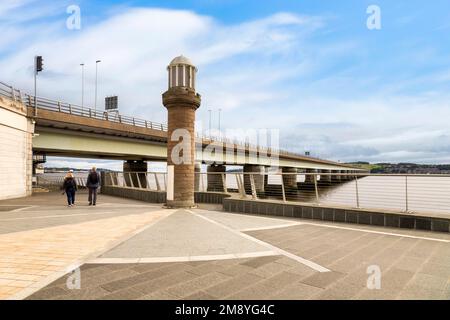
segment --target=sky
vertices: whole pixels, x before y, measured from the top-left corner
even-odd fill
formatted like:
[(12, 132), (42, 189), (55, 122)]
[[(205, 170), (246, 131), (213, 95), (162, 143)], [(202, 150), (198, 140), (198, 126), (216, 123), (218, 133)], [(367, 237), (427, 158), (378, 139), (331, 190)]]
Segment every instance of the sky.
[[(0, 5), (0, 81), (32, 93), (33, 83), (32, 68), (34, 55), (43, 55), (45, 70), (39, 76), (38, 95), (81, 105), (81, 63), (85, 63), (85, 105), (94, 105), (95, 61), (99, 59), (99, 102), (107, 95), (119, 95), (120, 113), (166, 123), (167, 113), (161, 102), (161, 95), (167, 88), (166, 66), (173, 57), (183, 54), (191, 59), (198, 68), (197, 90), (202, 96), (202, 105), (196, 114), (203, 128), (208, 127), (208, 110), (212, 110), (213, 127), (217, 127), (220, 108), (222, 129), (261, 128), (280, 130), (280, 148), (301, 153), (309, 150), (313, 156), (339, 161), (450, 163), (450, 2), (446, 0), (421, 1), (413, 0), (339, 0), (268, 0), (114, 1), (75, 1), (1, 0)], [(67, 20), (72, 15), (66, 11), (71, 4), (80, 7), (80, 29), (67, 28)], [(380, 29), (368, 29), (367, 22), (373, 13), (366, 10), (373, 4), (380, 9)], [(92, 165), (92, 160), (52, 159), (47, 165), (70, 164), (77, 167)]]

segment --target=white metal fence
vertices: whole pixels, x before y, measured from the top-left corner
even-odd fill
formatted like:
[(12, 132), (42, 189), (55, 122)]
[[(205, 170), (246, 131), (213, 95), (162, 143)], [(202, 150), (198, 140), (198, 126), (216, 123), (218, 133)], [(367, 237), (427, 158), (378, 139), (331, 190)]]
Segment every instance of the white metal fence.
[[(297, 174), (281, 173), (256, 173), (226, 172), (224, 173), (196, 173), (195, 184), (195, 191), (227, 193), (233, 196), (251, 200), (279, 200), (287, 203), (292, 202), (314, 203), (320, 205), (341, 206), (364, 209), (381, 209), (408, 212), (423, 212), (450, 213), (450, 175), (403, 175), (371, 174), (301, 173)], [(150, 172), (146, 173), (136, 173), (107, 173), (106, 184), (121, 187), (145, 189), (155, 191), (166, 191), (167, 175), (163, 173)]]

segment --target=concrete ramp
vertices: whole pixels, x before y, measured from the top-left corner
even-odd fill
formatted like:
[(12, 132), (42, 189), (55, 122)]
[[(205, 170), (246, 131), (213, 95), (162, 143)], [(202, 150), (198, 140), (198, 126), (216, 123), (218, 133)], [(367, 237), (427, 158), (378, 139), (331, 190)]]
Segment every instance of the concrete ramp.
[(144, 231), (99, 257), (96, 261), (101, 262), (102, 259), (119, 259), (114, 262), (120, 262), (119, 258), (125, 260), (122, 262), (130, 262), (133, 258), (138, 262), (188, 261), (190, 256), (195, 260), (215, 260), (223, 258), (258, 256), (271, 255), (276, 253), (269, 251), (267, 247), (244, 238), (217, 225), (209, 222), (185, 210), (179, 210), (166, 218), (153, 225)]

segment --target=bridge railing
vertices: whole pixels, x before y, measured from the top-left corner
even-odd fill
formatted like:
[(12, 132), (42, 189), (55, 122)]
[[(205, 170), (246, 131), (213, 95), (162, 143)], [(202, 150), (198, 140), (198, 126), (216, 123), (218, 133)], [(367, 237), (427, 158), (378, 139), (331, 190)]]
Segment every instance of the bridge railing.
[(33, 95), (26, 94), (0, 81), (0, 95), (12, 100), (20, 102), (29, 107), (33, 107), (37, 106), (38, 109), (64, 113), (101, 120), (103, 120), (152, 129), (163, 131), (167, 131), (167, 124), (159, 123), (119, 114), (109, 113), (105, 111), (99, 111), (91, 108), (83, 107), (78, 105), (49, 99), (41, 97), (36, 97), (36, 101)]
[[(224, 193), (234, 197), (250, 200), (275, 200), (286, 203), (301, 203), (348, 208), (384, 210), (411, 213), (441, 213), (450, 214), (450, 175), (390, 174), (332, 173), (295, 173), (261, 172), (255, 173), (233, 172), (213, 173), (195, 173), (195, 191), (199, 192)], [(109, 177), (106, 182), (107, 185), (129, 188), (145, 189), (155, 191), (166, 191), (167, 175), (163, 173), (149, 172), (147, 173), (109, 173)]]
[(167, 173), (163, 172), (105, 172), (105, 181), (103, 182), (105, 186), (111, 186), (116, 187), (127, 188), (144, 189), (150, 191), (160, 191), (165, 192), (167, 185)]

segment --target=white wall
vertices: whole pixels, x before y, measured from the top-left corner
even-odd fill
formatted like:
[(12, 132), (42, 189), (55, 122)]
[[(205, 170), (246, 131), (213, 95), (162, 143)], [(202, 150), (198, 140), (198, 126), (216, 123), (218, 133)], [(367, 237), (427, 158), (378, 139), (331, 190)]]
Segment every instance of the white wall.
[(5, 104), (0, 102), (0, 200), (11, 198), (23, 197), (31, 194), (31, 165), (32, 160), (31, 149), (31, 130), (32, 126), (24, 115), (4, 108)]

